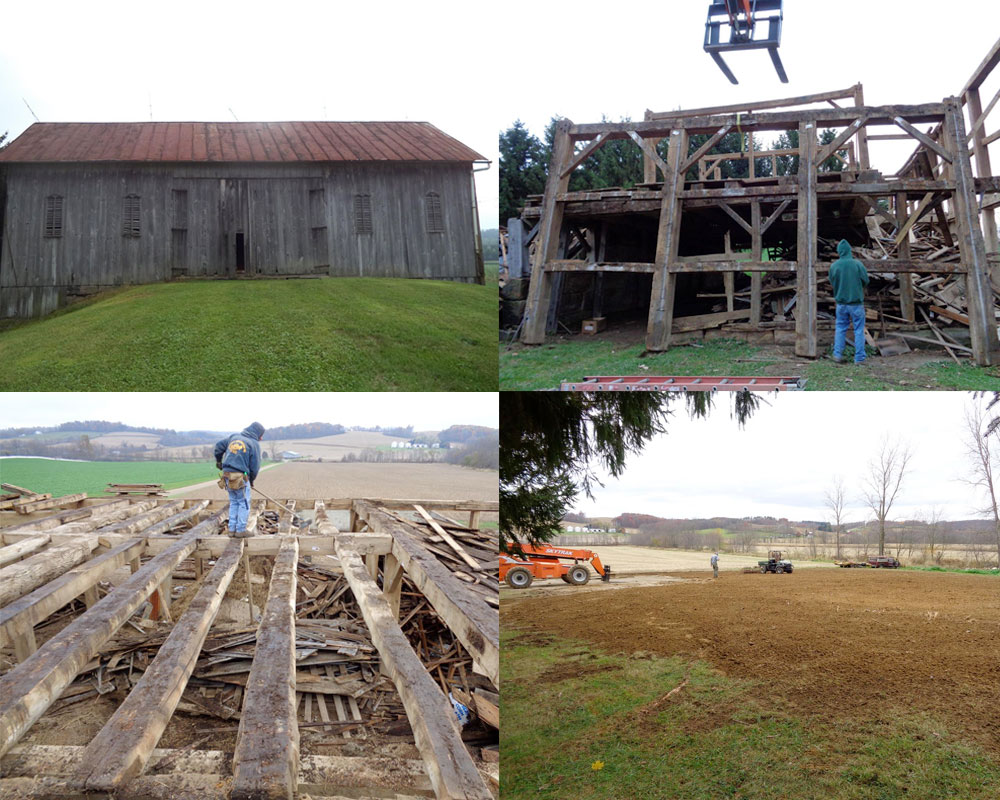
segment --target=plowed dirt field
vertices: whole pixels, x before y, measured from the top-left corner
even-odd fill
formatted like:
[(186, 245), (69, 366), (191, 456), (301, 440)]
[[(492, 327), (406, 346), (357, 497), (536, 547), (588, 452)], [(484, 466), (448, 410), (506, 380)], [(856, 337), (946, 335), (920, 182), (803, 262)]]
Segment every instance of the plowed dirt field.
[(576, 591), (536, 598), (505, 595), (501, 607), (502, 627), (551, 632), (593, 643), (611, 652), (682, 655), (705, 660), (730, 677), (761, 680), (761, 696), (779, 698), (793, 711), (806, 716), (888, 718), (895, 711), (928, 712), (1000, 756), (1000, 580), (992, 576), (855, 570), (808, 570), (782, 577), (723, 573), (718, 580), (683, 581), (664, 585), (608, 592)]

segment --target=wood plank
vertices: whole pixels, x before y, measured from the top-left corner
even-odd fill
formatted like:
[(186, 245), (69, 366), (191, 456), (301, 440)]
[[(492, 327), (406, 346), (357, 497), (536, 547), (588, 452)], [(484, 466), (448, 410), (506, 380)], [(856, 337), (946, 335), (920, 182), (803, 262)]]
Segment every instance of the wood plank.
[(484, 722), (494, 728), (499, 729), (500, 716), (498, 704), (499, 700), (498, 695), (477, 688), (473, 691), (476, 712)]
[(751, 309), (743, 309), (730, 312), (721, 312), (709, 314), (680, 317), (674, 317), (673, 332), (678, 333), (717, 327), (729, 321), (751, 319)]
[(357, 501), (358, 512), (374, 530), (390, 533), (393, 540), (392, 551), (408, 575), (495, 686), (499, 686), (499, 615), (469, 589), (419, 543), (417, 538), (406, 526), (362, 501)]
[(484, 568), (476, 559), (472, 558), (458, 542), (445, 529), (441, 527), (420, 504), (413, 506), (424, 519), (461, 559), (473, 569), (480, 572)]
[(0, 641), (23, 634), (75, 598), (92, 588), (97, 582), (110, 574), (119, 567), (142, 554), (145, 544), (144, 539), (139, 538), (120, 544), (109, 551), (81, 564), (19, 599), (0, 609)]
[(51, 537), (43, 534), (36, 536), (32, 536), (0, 548), (0, 568), (18, 561), (42, 548), (51, 541)]
[(299, 735), (296, 714), (295, 645), (295, 588), (299, 547), (297, 537), (284, 537), (274, 564), (267, 600), (260, 623), (254, 657), (248, 680), (233, 760), (233, 778), (232, 800), (257, 800), (295, 797), (297, 789)]
[(49, 499), (23, 503), (15, 505), (15, 510), (20, 514), (27, 514), (42, 510), (54, 508), (63, 507), (81, 502), (87, 498), (87, 493), (77, 493)]
[(73, 680), (81, 668), (91, 660), (98, 650), (123, 624), (184, 558), (196, 548), (198, 537), (215, 533), (224, 518), (224, 512), (220, 512), (197, 526), (178, 540), (175, 545), (143, 566), (127, 581), (113, 590), (95, 606), (49, 640), (33, 655), (0, 678), (0, 756), (7, 752)]
[(352, 549), (349, 536), (341, 536), (336, 541), (337, 554), (373, 641), (379, 651), (384, 669), (396, 685), (433, 787), (438, 798), (475, 798), (491, 800), (492, 795), (475, 766), (463, 742), (451, 704), (429, 675), (395, 620), (391, 609), (374, 581), (370, 578), (359, 554)]
[(182, 695), (199, 656), (203, 644), (238, 565), (242, 549), (241, 540), (231, 540), (196, 595), (126, 699), (86, 748), (82, 761), (81, 784), (90, 790), (110, 792), (142, 772), (161, 737)]

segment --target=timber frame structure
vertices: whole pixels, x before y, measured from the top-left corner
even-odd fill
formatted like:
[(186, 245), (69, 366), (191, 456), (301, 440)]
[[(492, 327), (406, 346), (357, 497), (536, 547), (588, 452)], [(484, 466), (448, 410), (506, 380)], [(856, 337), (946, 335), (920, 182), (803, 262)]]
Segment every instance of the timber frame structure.
[[(470, 798), (491, 800), (499, 786), (499, 765), (474, 759), (464, 742), (449, 698), (403, 633), (399, 599), (405, 575), (413, 597), (451, 632), (457, 653), (467, 653), (481, 682), (499, 688), (499, 602), (495, 599), (496, 555), (475, 544), (481, 512), (497, 512), (497, 502), (364, 499), (285, 500), (275, 534), (260, 535), (259, 519), (279, 519), (259, 502), (252, 505), (249, 539), (225, 537), (227, 505), (218, 501), (125, 497), (74, 503), (76, 507), (0, 530), (0, 644), (13, 649), (15, 665), (0, 678), (0, 798), (98, 797), (221, 800), (341, 796)], [(308, 620), (297, 620), (296, 571), (320, 568), (346, 581), (338, 595), (350, 590), (375, 650), (376, 670), (365, 679), (395, 689), (413, 738), (408, 757), (386, 746), (385, 757), (300, 755), (298, 713), (303, 685), (296, 694), (297, 666), (304, 654), (295, 631), (301, 624), (309, 640)], [(191, 678), (228, 587), (243, 565), (250, 586), (250, 556), (274, 559), (266, 601), (244, 640), (255, 637), (234, 752), (195, 749), (155, 750)], [(172, 629), (116, 711), (87, 746), (48, 746), (17, 743), (81, 673), (98, 667), (97, 684), (115, 666), (93, 660), (116, 632), (150, 605), (153, 617), (173, 622)], [(192, 566), (197, 589), (193, 601), (171, 619), (171, 578), (185, 560)], [(86, 610), (39, 646), (34, 628), (78, 597), (86, 602)], [(349, 511), (349, 531), (338, 530), (328, 514)], [(101, 598), (97, 584), (117, 570), (120, 576)], [(310, 524), (299, 531), (292, 526), (295, 504)], [(465, 570), (450, 566), (440, 555), (463, 555)], [(431, 528), (419, 528), (420, 518), (406, 518), (416, 510)], [(469, 513), (468, 525), (450, 518), (459, 513)]]
[[(750, 272), (750, 329), (759, 329), (761, 318), (761, 279), (765, 272), (795, 273), (795, 355), (812, 359), (821, 354), (817, 338), (817, 284), (832, 262), (819, 260), (817, 238), (822, 228), (829, 235), (850, 237), (848, 225), (871, 213), (890, 220), (900, 230), (896, 247), (885, 260), (862, 260), (869, 272), (898, 276), (901, 319), (914, 323), (913, 274), (964, 275), (973, 360), (980, 365), (1000, 364), (994, 286), (1000, 291), (1000, 261), (995, 214), (1000, 178), (991, 174), (988, 146), (1000, 138), (1000, 131), (989, 133), (985, 124), (1000, 92), (983, 108), (978, 90), (1000, 61), (999, 40), (958, 96), (927, 105), (865, 106), (861, 84), (844, 90), (774, 101), (664, 113), (646, 112), (644, 121), (578, 125), (564, 118), (557, 124), (547, 182), (540, 206), (528, 206), (523, 215), (528, 225), (537, 220), (536, 242), (521, 338), (524, 344), (541, 344), (556, 322), (551, 318), (561, 273), (626, 274), (652, 276), (645, 342), (647, 351), (666, 351), (674, 331), (678, 276), (687, 273), (723, 273), (730, 313), (735, 273)], [(644, 182), (631, 189), (569, 191), (570, 174), (604, 144), (614, 139), (631, 139), (643, 150)], [(917, 221), (933, 213), (945, 239), (958, 245), (959, 263), (936, 263), (911, 257), (906, 233)], [(868, 163), (871, 139), (911, 139), (918, 147), (897, 175), (883, 176)], [(752, 152), (753, 132), (798, 131), (799, 146), (792, 150)], [(682, 224), (694, 228), (710, 214), (715, 228), (726, 227), (724, 252), (706, 252), (704, 236), (689, 231), (682, 248)], [(754, 161), (797, 155), (798, 174), (755, 176)], [(750, 134), (749, 153), (707, 154), (728, 133)], [(721, 180), (716, 170), (722, 160), (749, 160), (749, 178)], [(818, 167), (832, 157), (845, 162), (844, 172), (820, 172)], [(767, 252), (779, 242), (795, 259), (768, 260)], [(840, 129), (833, 141), (821, 145), (817, 134), (824, 128)], [(698, 133), (709, 138), (691, 153), (690, 138)], [(729, 247), (731, 238), (746, 252), (737, 253)], [(820, 102), (830, 107), (793, 108)], [(665, 159), (657, 144), (667, 139)], [(861, 226), (855, 228), (855, 239), (865, 235)], [(926, 134), (919, 125), (933, 126)]]

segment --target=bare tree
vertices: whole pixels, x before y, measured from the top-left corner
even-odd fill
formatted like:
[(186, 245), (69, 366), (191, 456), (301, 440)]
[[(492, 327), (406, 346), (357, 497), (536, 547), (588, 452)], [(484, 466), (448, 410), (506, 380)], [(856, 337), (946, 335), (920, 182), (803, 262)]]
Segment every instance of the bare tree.
[(879, 524), (879, 555), (885, 555), (885, 522), (898, 495), (903, 479), (906, 475), (912, 454), (909, 448), (898, 442), (893, 442), (883, 439), (879, 455), (870, 461), (868, 474), (865, 479), (864, 499), (873, 512)]
[(833, 515), (834, 519), (836, 539), (836, 558), (841, 559), (841, 544), (840, 539), (842, 531), (842, 524), (844, 511), (846, 504), (846, 491), (842, 476), (836, 476), (832, 487), (825, 493), (825, 501), (826, 507), (830, 510)]
[(933, 506), (926, 517), (928, 555), (931, 563), (939, 563), (941, 556), (940, 550), (936, 554), (935, 549), (940, 541), (940, 525), (942, 517), (942, 512), (941, 508), (937, 506)]
[(1000, 569), (1000, 514), (995, 477), (1000, 478), (1000, 443), (995, 436), (990, 436), (987, 432), (989, 422), (986, 418), (983, 406), (974, 398), (966, 409), (965, 420), (965, 440), (966, 452), (970, 460), (970, 469), (971, 477), (963, 480), (968, 484), (977, 488), (987, 496), (988, 503), (978, 511), (985, 516), (992, 516), (994, 524), (994, 543), (996, 547), (998, 565)]

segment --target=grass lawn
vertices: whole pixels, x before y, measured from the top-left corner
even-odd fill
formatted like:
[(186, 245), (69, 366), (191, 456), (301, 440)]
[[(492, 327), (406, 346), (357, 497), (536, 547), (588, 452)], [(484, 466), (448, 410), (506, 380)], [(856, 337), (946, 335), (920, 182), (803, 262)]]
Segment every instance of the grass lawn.
[(795, 358), (790, 349), (761, 348), (733, 339), (708, 340), (697, 345), (679, 345), (665, 352), (643, 356), (644, 342), (625, 344), (605, 338), (574, 336), (561, 338), (537, 347), (525, 347), (517, 343), (509, 352), (504, 344), (500, 346), (500, 389), (509, 390), (558, 388), (561, 380), (579, 380), (586, 375), (767, 375), (800, 376), (807, 379), (806, 390), (911, 390), (944, 389), (982, 390), (995, 389), (1000, 383), (1000, 367), (977, 367), (966, 362), (905, 360), (872, 356), (866, 366), (857, 367), (851, 363), (836, 364), (826, 358), (813, 361)]
[(213, 479), (219, 476), (213, 464), (166, 462), (91, 462), (65, 461), (37, 458), (2, 458), (0, 462), (0, 474), (4, 483), (9, 483), (41, 493), (50, 493), (55, 496), (85, 492), (91, 496), (102, 495), (108, 483), (162, 483), (167, 490)]
[(493, 390), (497, 389), (496, 297), (494, 288), (460, 283), (382, 278), (339, 278), (308, 280), (192, 281), (134, 287), (103, 295), (40, 320), (8, 326), (0, 335), (0, 391), (312, 391)]
[[(799, 800), (894, 800), (900, 798), (985, 800), (993, 797), (1000, 780), (1000, 764), (927, 715), (898, 716), (889, 725), (866, 722), (864, 712), (836, 725), (821, 718), (808, 720), (769, 698), (767, 686), (725, 677), (703, 662), (652, 656), (648, 653), (610, 655), (587, 643), (506, 627), (501, 634), (502, 705), (504, 720), (501, 736), (503, 798), (665, 798), (688, 800), (795, 798)], [(687, 684), (672, 697), (665, 696), (687, 679)]]
[(495, 288), (498, 286), (499, 267), (499, 261), (484, 261), (485, 271), (485, 281), (486, 285)]

